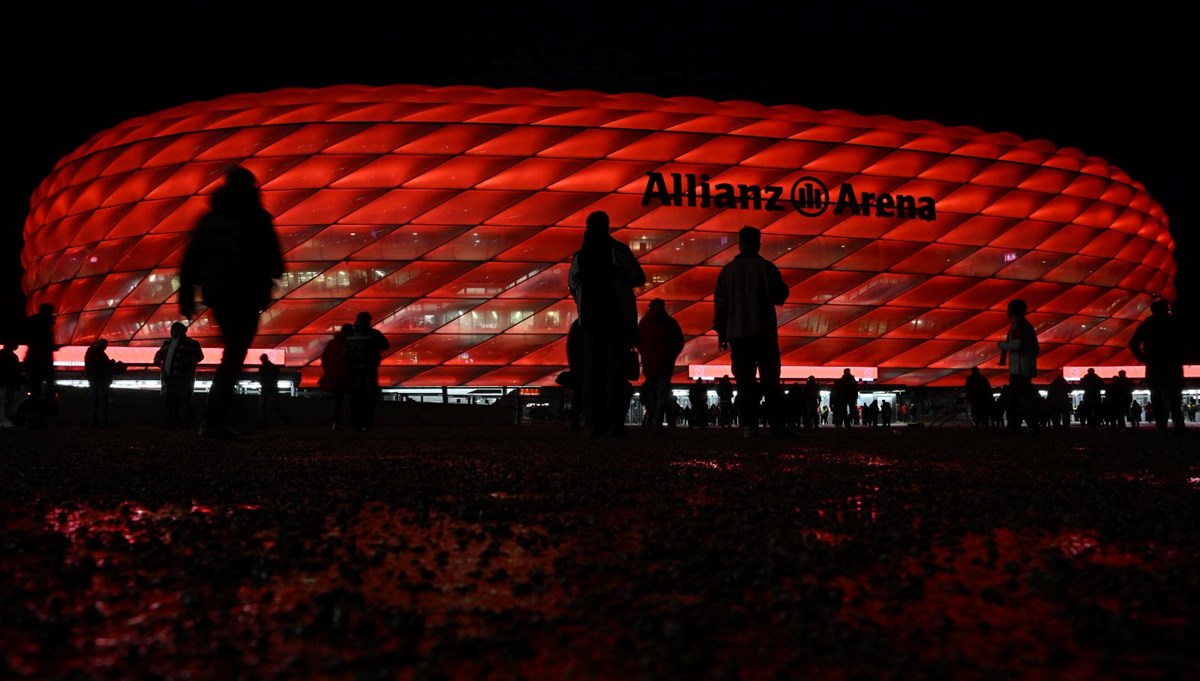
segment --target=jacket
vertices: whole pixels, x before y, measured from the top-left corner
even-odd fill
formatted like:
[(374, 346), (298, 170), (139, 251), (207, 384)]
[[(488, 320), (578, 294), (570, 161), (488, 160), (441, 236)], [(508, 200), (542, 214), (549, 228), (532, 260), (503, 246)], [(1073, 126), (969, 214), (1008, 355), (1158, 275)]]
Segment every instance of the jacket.
[(684, 346), (684, 336), (680, 325), (662, 308), (652, 306), (647, 313), (638, 324), (638, 345), (641, 356), (643, 374), (648, 378), (670, 377), (674, 372), (677, 359)]
[(1024, 318), (1019, 318), (1011, 326), (1005, 340), (998, 344), (1000, 349), (1008, 352), (1009, 375), (1016, 375), (1034, 378), (1037, 373), (1036, 361), (1039, 353), (1039, 346), (1034, 327)]
[(718, 277), (714, 293), (714, 328), (720, 341), (744, 338), (772, 338), (778, 336), (778, 328), (775, 306), (784, 305), (790, 292), (778, 268), (774, 264), (756, 253), (741, 253), (723, 267)]
[[(607, 235), (596, 238), (596, 243), (589, 245), (590, 236), (585, 238), (584, 248), (574, 254), (568, 274), (568, 288), (576, 303), (579, 320), (584, 330), (607, 337), (619, 335), (621, 340), (636, 343), (638, 319), (634, 289), (646, 283), (645, 273), (628, 246)], [(610, 255), (599, 261), (588, 261), (587, 253), (588, 248), (605, 249)], [(603, 268), (598, 264), (589, 265), (588, 262), (603, 263)]]

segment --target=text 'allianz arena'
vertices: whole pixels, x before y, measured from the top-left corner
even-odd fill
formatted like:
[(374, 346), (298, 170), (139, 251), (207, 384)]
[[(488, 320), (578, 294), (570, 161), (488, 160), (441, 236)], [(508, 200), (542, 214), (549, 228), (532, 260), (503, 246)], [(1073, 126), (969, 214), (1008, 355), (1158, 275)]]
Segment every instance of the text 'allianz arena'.
[[(780, 266), (791, 293), (778, 313), (784, 367), (876, 367), (879, 380), (906, 385), (960, 385), (970, 366), (998, 372), (996, 343), (1008, 329), (1004, 308), (1010, 298), (1025, 298), (1041, 342), (1044, 376), (1067, 365), (1132, 365), (1126, 342), (1154, 297), (1174, 298), (1172, 244), (1164, 212), (1139, 183), (1102, 159), (1009, 134), (800, 107), (598, 92), (405, 86), (345, 86), (236, 95), (153, 113), (101, 132), (59, 163), (32, 196), (22, 256), (29, 307), (50, 301), (59, 312), (59, 343), (83, 346), (103, 336), (114, 346), (158, 346), (177, 319), (178, 269), (189, 232), (227, 168), (240, 163), (257, 174), (284, 249), (287, 273), (262, 319), (255, 348), (277, 348), (310, 386), (318, 374), (316, 360), (334, 330), (367, 310), (392, 343), (380, 375), (385, 386), (531, 386), (551, 384), (566, 364), (565, 337), (576, 312), (565, 283), (570, 256), (580, 246), (586, 214), (603, 209), (648, 273), (639, 304), (662, 297), (688, 336), (676, 379), (684, 382), (689, 366), (729, 364), (712, 331), (712, 291), (719, 269), (737, 253), (737, 230), (747, 224), (763, 229), (763, 254)], [(207, 348), (221, 345), (216, 325), (204, 313), (190, 330)]]

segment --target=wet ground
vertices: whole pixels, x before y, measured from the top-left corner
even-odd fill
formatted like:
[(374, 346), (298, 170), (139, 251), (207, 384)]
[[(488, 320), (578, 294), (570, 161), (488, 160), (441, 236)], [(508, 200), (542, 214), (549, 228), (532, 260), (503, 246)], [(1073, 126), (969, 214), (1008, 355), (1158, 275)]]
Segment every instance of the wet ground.
[(707, 430), (589, 440), (553, 426), (390, 426), (338, 438), (317, 424), (261, 431), (240, 442), (199, 440), (193, 433), (130, 425), (98, 430), (78, 426), (0, 432), (0, 677), (51, 679), (880, 679), (1200, 679), (1200, 428), (1178, 435), (1071, 431), (1029, 436), (915, 428), (817, 432), (789, 440), (742, 440), (735, 431)]

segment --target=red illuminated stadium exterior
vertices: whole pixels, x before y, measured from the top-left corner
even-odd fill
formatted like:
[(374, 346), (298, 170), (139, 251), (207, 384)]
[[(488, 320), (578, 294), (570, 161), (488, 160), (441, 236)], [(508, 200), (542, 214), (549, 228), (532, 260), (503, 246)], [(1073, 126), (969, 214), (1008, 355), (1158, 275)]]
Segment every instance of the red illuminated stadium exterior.
[[(158, 346), (176, 319), (177, 270), (189, 231), (227, 168), (240, 163), (257, 174), (284, 248), (288, 268), (274, 302), (264, 311), (255, 347), (277, 349), (310, 386), (319, 372), (315, 361), (334, 330), (365, 309), (392, 343), (380, 376), (386, 386), (548, 386), (566, 365), (565, 336), (576, 311), (565, 286), (568, 261), (580, 244), (587, 213), (607, 210), (617, 238), (630, 244), (649, 277), (639, 303), (662, 297), (688, 336), (676, 379), (684, 382), (689, 366), (729, 364), (711, 329), (713, 287), (719, 268), (736, 253), (736, 231), (747, 224), (763, 229), (763, 254), (779, 266), (791, 291), (778, 323), (785, 367), (875, 367), (881, 381), (906, 385), (959, 385), (973, 365), (998, 374), (996, 343), (1007, 329), (1004, 307), (1010, 298), (1025, 298), (1041, 341), (1040, 369), (1045, 377), (1069, 365), (1132, 365), (1125, 343), (1155, 297), (1174, 298), (1172, 244), (1165, 213), (1140, 184), (1099, 158), (1011, 134), (800, 107), (592, 92), (407, 86), (279, 90), (193, 103), (135, 119), (100, 133), (60, 162), (32, 196), (22, 256), (29, 307), (50, 301), (59, 311), (59, 343), (83, 346), (102, 336), (114, 346)], [(206, 347), (220, 345), (216, 327), (204, 313), (190, 330)]]

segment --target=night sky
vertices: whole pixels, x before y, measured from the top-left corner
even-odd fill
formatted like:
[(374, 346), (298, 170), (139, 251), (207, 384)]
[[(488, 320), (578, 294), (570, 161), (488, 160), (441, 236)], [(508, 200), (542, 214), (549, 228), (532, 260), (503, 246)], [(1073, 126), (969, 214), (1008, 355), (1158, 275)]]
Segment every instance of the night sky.
[(12, 23), (4, 47), (10, 179), (3, 194), (0, 240), (0, 328), (7, 337), (25, 312), (20, 284), (20, 234), (33, 190), (59, 159), (97, 133), (125, 120), (189, 102), (277, 88), (356, 84), (467, 85), (630, 92), (802, 106), (977, 127), (989, 132), (1009, 132), (1102, 157), (1142, 183), (1167, 212), (1176, 244), (1180, 315), (1200, 320), (1200, 238), (1196, 236), (1193, 188), (1199, 186), (1194, 95), (1196, 60), (1183, 12), (1143, 1), (1102, 10), (1095, 2), (1074, 9), (1063, 3), (943, 3), (741, 2), (726, 3), (482, 3), (475, 2), (397, 3), (389, 10), (372, 3), (344, 2), (306, 9), (305, 3), (243, 2), (116, 3), (79, 9), (49, 4), (23, 9), (24, 24)]

